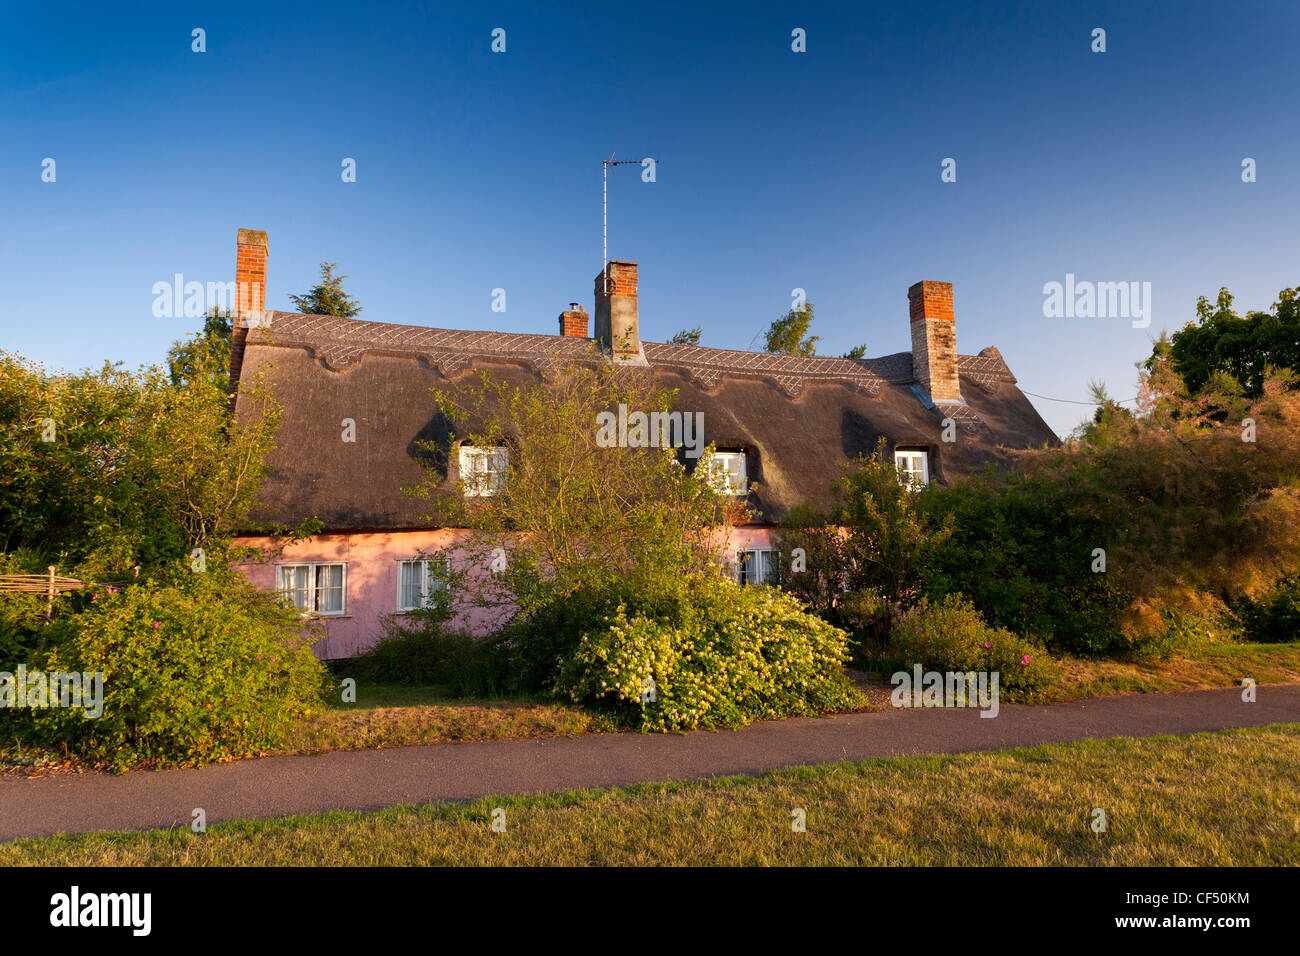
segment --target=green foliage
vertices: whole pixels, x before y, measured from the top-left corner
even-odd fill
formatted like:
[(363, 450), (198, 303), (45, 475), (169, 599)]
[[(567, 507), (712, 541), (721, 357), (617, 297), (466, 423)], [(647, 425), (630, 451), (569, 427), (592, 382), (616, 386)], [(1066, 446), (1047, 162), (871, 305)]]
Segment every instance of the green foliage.
[(879, 631), (896, 611), (911, 604), (917, 598), (921, 569), (950, 536), (950, 525), (944, 520), (928, 521), (923, 502), (936, 491), (928, 489), (919, 493), (903, 483), (882, 439), (874, 455), (859, 457), (831, 487), (831, 503), (827, 511), (807, 506), (792, 511), (779, 539), (784, 554), (802, 547), (807, 557), (806, 571), (795, 571), (793, 562), (785, 562), (780, 579), (782, 586), (837, 625)]
[(233, 419), (226, 387), (229, 356), (229, 316), (213, 311), (200, 337), (173, 345), (167, 373), (155, 366), (133, 373), (106, 363), (99, 372), (54, 373), (0, 352), (0, 571), (43, 575), (51, 564), (58, 574), (87, 582), (132, 581), (123, 591), (97, 585), (56, 597), (52, 624), (46, 624), (44, 595), (0, 594), (0, 664), (107, 672), (105, 714), (92, 721), (63, 709), (39, 710), (15, 728), (13, 714), (0, 716), (8, 726), (51, 747), (65, 746), (88, 758), (124, 766), (139, 762), (192, 762), (252, 753), (271, 745), (319, 695), (320, 666), (300, 640), (298, 618), (228, 569), (235, 530), (245, 522), (256, 497), (280, 414), (258, 382), (242, 382), (244, 415)]
[(357, 301), (343, 290), (342, 282), (348, 276), (332, 274), (337, 267), (337, 263), (322, 262), (320, 266), (320, 282), (303, 295), (290, 294), (289, 297), (301, 313), (350, 317), (358, 315), (362, 308)]
[(699, 345), (702, 334), (702, 326), (697, 326), (693, 329), (680, 331), (674, 334), (669, 340), (669, 344)]
[(489, 697), (505, 693), (510, 677), (510, 651), (500, 639), (476, 638), (466, 633), (449, 629), (441, 615), (417, 611), (385, 619), (383, 635), (374, 645), (342, 666), (340, 673), (361, 681), (390, 684), (428, 684), (444, 686), (451, 695), (463, 697)]
[(1300, 289), (1282, 289), (1270, 312), (1249, 312), (1243, 317), (1232, 309), (1233, 296), (1222, 287), (1213, 307), (1204, 296), (1197, 301), (1197, 322), (1188, 324), (1167, 339), (1162, 337), (1146, 367), (1153, 372), (1155, 363), (1167, 360), (1192, 394), (1201, 391), (1221, 372), (1236, 381), (1248, 398), (1261, 397), (1268, 368), (1300, 373)]
[[(772, 587), (741, 586), (723, 577), (697, 579), (671, 610), (662, 609), (656, 614), (635, 613), (621, 605), (600, 626), (583, 635), (577, 650), (561, 669), (555, 687), (575, 701), (607, 705), (624, 720), (644, 730), (679, 731), (697, 728), (737, 728), (758, 719), (821, 713), (848, 706), (854, 696), (841, 667), (848, 657), (846, 634), (805, 611), (797, 600)], [(655, 700), (647, 700), (652, 680)]]
[(157, 367), (134, 373), (106, 364), (98, 373), (54, 374), (0, 352), (0, 545), (0, 551), (39, 550), (64, 573), (74, 568), (81, 578), (116, 580), (131, 576), (134, 566), (148, 571), (204, 547), (211, 564), (228, 544), (229, 533), (251, 510), (280, 413), (255, 383), (247, 383), (249, 413), (237, 422), (231, 420), (227, 394), (214, 387), (204, 366), (175, 387)]
[(865, 358), (867, 346), (863, 343), (855, 346), (841, 356), (842, 358), (854, 360), (861, 360)]
[[(673, 602), (691, 577), (717, 573), (725, 548), (713, 531), (726, 524), (731, 503), (679, 465), (671, 448), (601, 446), (597, 417), (622, 404), (635, 411), (667, 411), (674, 395), (639, 370), (602, 365), (593, 368), (566, 369), (549, 376), (545, 382), (518, 388), (485, 374), (450, 393), (436, 394), (450, 434), (446, 443), (425, 444), (434, 462), (424, 483), (410, 492), (430, 501), (433, 520), (473, 532), (451, 550), (456, 568), (489, 568), (508, 555), (499, 572), (474, 576), (459, 591), (501, 625), (508, 624), (522, 670), (520, 680), (531, 689), (548, 682), (558, 659), (575, 648), (582, 629), (623, 603), (635, 612)], [(458, 440), (475, 447), (507, 447), (509, 459), (501, 494), (466, 497), (473, 481), (447, 479), (435, 462), (455, 460)]]
[(1132, 630), (1129, 636), (1130, 642), (1127, 657), (1137, 660), (1166, 660), (1200, 650), (1225, 638), (1234, 638), (1234, 623), (1224, 608), (1215, 601), (1205, 606), (1193, 608), (1157, 601), (1153, 606), (1154, 612), (1146, 627)]
[[(500, 571), (471, 578), (468, 589), (483, 606), (502, 609), (509, 620), (499, 642), (511, 658), (510, 690), (544, 690), (605, 705), (644, 729), (681, 729), (698, 726), (738, 726), (761, 717), (817, 712), (842, 705), (849, 697), (841, 666), (847, 654), (844, 633), (805, 613), (796, 600), (770, 588), (743, 588), (721, 575), (729, 522), (741, 515), (735, 503), (695, 475), (708, 473), (711, 455), (707, 450), (692, 474), (680, 465), (671, 449), (603, 446), (598, 438), (599, 417), (623, 403), (632, 411), (668, 411), (674, 395), (639, 370), (601, 365), (567, 370), (536, 386), (517, 388), (483, 375), (477, 387), (437, 396), (454, 443), (462, 432), (471, 446), (509, 448), (509, 463), (503, 487), (495, 495), (465, 497), (466, 481), (451, 482), (435, 469), (421, 489), (445, 522), (473, 530), (454, 564), (460, 567), (488, 567), (497, 548), (509, 555)], [(655, 703), (641, 706), (640, 680), (651, 675), (660, 685)]]
[(930, 522), (946, 524), (952, 531), (929, 558), (923, 571), (923, 591), (932, 599), (953, 593), (967, 594), (991, 623), (1017, 632), (1040, 635), (1053, 649), (1089, 656), (1123, 653), (1130, 647), (1120, 623), (1133, 598), (1114, 574), (1092, 572), (1094, 548), (1115, 551), (1115, 530), (1102, 517), (1088, 512), (1087, 499), (1069, 484), (1051, 479), (989, 471), (966, 482), (931, 494), (924, 500)]
[(1031, 702), (1038, 699), (1060, 679), (1061, 667), (1037, 644), (1019, 637), (1005, 629), (988, 626), (968, 598), (959, 594), (950, 594), (934, 604), (925, 598), (904, 614), (893, 630), (888, 651), (895, 666), (908, 671), (917, 663), (925, 670), (944, 672), (998, 672), (1000, 694), (1006, 701)]
[(203, 329), (185, 340), (175, 342), (168, 351), (167, 362), (171, 383), (175, 386), (182, 386), (196, 379), (206, 380), (224, 395), (229, 392), (229, 369), (232, 346), (232, 317), (230, 312), (213, 308), (205, 315)]
[(1132, 437), (1138, 429), (1138, 424), (1133, 413), (1110, 397), (1103, 383), (1092, 380), (1089, 385), (1090, 392), (1097, 407), (1091, 420), (1079, 426), (1074, 435), (1075, 439), (1094, 448), (1101, 448), (1116, 444)]
[(55, 624), (62, 633), (43, 669), (104, 673), (103, 715), (89, 720), (80, 711), (63, 708), (33, 709), (32, 717), (37, 738), (50, 746), (66, 746), (79, 755), (120, 769), (139, 764), (191, 764), (249, 756), (278, 746), (294, 722), (321, 706), (325, 675), (295, 614), (232, 572), (194, 573), (186, 564), (124, 589), (96, 593), (87, 609)]
[[(1288, 374), (1267, 376), (1258, 399), (1247, 399), (1234, 379), (1219, 375), (1192, 395), (1164, 358), (1142, 376), (1139, 415), (1113, 417), (1059, 448), (1025, 454), (1019, 473), (997, 472), (934, 496), (929, 502), (935, 516), (953, 520), (954, 534), (926, 574), (925, 590), (932, 595), (962, 590), (994, 624), (1044, 636), (1051, 647), (1083, 654), (1167, 654), (1211, 631), (1221, 603), (1283, 572), (1300, 569), (1300, 399)], [(1094, 548), (1105, 551), (1105, 573), (1094, 572)]]
[(773, 321), (766, 334), (764, 348), (765, 352), (799, 356), (812, 356), (816, 354), (816, 343), (821, 340), (819, 336), (806, 336), (814, 318), (814, 305), (807, 301), (802, 309), (792, 309), (783, 316)]
[(1234, 609), (1247, 640), (1266, 643), (1280, 643), (1300, 640), (1300, 574), (1289, 574), (1281, 577), (1267, 590), (1257, 598), (1244, 597)]

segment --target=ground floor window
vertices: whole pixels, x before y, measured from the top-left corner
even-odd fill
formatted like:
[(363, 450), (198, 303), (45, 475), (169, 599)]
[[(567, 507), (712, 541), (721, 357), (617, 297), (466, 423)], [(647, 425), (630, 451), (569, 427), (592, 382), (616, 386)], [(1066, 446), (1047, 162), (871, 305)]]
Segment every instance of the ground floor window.
[(742, 584), (755, 585), (775, 583), (780, 565), (780, 552), (776, 549), (750, 549), (737, 552), (737, 580)]
[(427, 606), (430, 596), (447, 588), (447, 581), (438, 573), (439, 569), (449, 569), (449, 561), (446, 557), (405, 559), (399, 562), (398, 589), (397, 607), (399, 612), (411, 611)]
[(302, 612), (324, 615), (341, 615), (345, 613), (345, 597), (346, 565), (342, 563), (321, 563), (317, 564), (285, 564), (276, 566), (278, 591)]

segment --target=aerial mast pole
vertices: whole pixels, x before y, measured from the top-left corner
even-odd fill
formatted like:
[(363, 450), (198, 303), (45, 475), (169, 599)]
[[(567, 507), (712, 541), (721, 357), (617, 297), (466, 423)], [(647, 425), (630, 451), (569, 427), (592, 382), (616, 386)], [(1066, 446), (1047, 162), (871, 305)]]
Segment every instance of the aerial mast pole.
[(632, 164), (641, 164), (645, 161), (631, 160), (617, 161), (612, 151), (610, 159), (602, 161), (602, 196), (603, 200), (602, 217), (602, 236), (603, 240), (602, 257), (602, 292), (608, 294), (608, 255), (607, 228), (608, 172), (610, 167), (619, 165)]

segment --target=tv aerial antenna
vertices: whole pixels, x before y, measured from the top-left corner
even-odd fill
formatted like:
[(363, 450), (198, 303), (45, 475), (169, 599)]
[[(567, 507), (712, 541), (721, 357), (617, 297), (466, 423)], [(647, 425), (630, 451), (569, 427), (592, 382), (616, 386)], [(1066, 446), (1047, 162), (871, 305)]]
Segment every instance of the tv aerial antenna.
[[(602, 252), (602, 292), (608, 294), (608, 266), (607, 217), (608, 195), (608, 174), (611, 167), (630, 164), (637, 165), (643, 165), (646, 160), (616, 160), (615, 153), (611, 152), (609, 159), (602, 161), (602, 191), (603, 195), (602, 226), (603, 247)], [(657, 165), (657, 160), (650, 158), (651, 163)]]

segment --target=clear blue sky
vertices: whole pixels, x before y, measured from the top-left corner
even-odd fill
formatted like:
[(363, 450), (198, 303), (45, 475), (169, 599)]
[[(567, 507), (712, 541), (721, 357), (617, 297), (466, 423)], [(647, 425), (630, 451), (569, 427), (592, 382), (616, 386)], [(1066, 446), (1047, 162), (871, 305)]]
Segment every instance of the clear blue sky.
[[(337, 260), (367, 319), (444, 327), (552, 332), (570, 300), (592, 306), (593, 278), (600, 269), (600, 159), (658, 157), (657, 182), (642, 183), (639, 166), (616, 169), (611, 181), (610, 256), (639, 260), (642, 337), (653, 342), (700, 323), (706, 345), (745, 349), (790, 303), (791, 288), (806, 288), (827, 355), (864, 343), (872, 356), (909, 348), (906, 289), (920, 278), (954, 282), (959, 351), (998, 345), (1026, 391), (1084, 401), (1089, 379), (1103, 379), (1117, 398), (1135, 395), (1135, 368), (1156, 333), (1192, 319), (1196, 298), (1230, 286), (1241, 309), (1268, 308), (1281, 288), (1300, 284), (1295, 227), (1300, 215), (1300, 5), (1295, 3), (729, 4), (634, 2), (571, 4), (170, 3), (48, 6), (3, 1), (0, 11), (0, 346), (57, 368), (153, 362), (199, 321), (152, 316), (153, 284), (178, 273), (199, 282), (232, 280), (237, 227), (270, 232), (268, 305), (283, 309), (313, 282), (321, 259)], [(1151, 282), (1153, 323), (1145, 330), (1124, 319), (1045, 319), (1042, 286), (1070, 273), (1082, 280)], [(1034, 399), (1051, 426), (1068, 431), (1088, 410)], [(1090, 52), (1092, 28), (1107, 29), (1107, 53)], [(342, 158), (356, 158), (357, 183), (340, 181)], [(957, 182), (939, 181), (944, 157), (957, 159)], [(1257, 160), (1258, 182), (1241, 182), (1242, 158)], [(191, 53), (192, 28), (206, 29), (207, 53)], [(489, 51), (493, 28), (506, 29), (506, 53)], [(791, 52), (793, 28), (807, 30), (807, 53)], [(57, 182), (41, 182), (43, 158), (57, 160)], [(507, 312), (490, 311), (495, 287), (507, 289)]]

